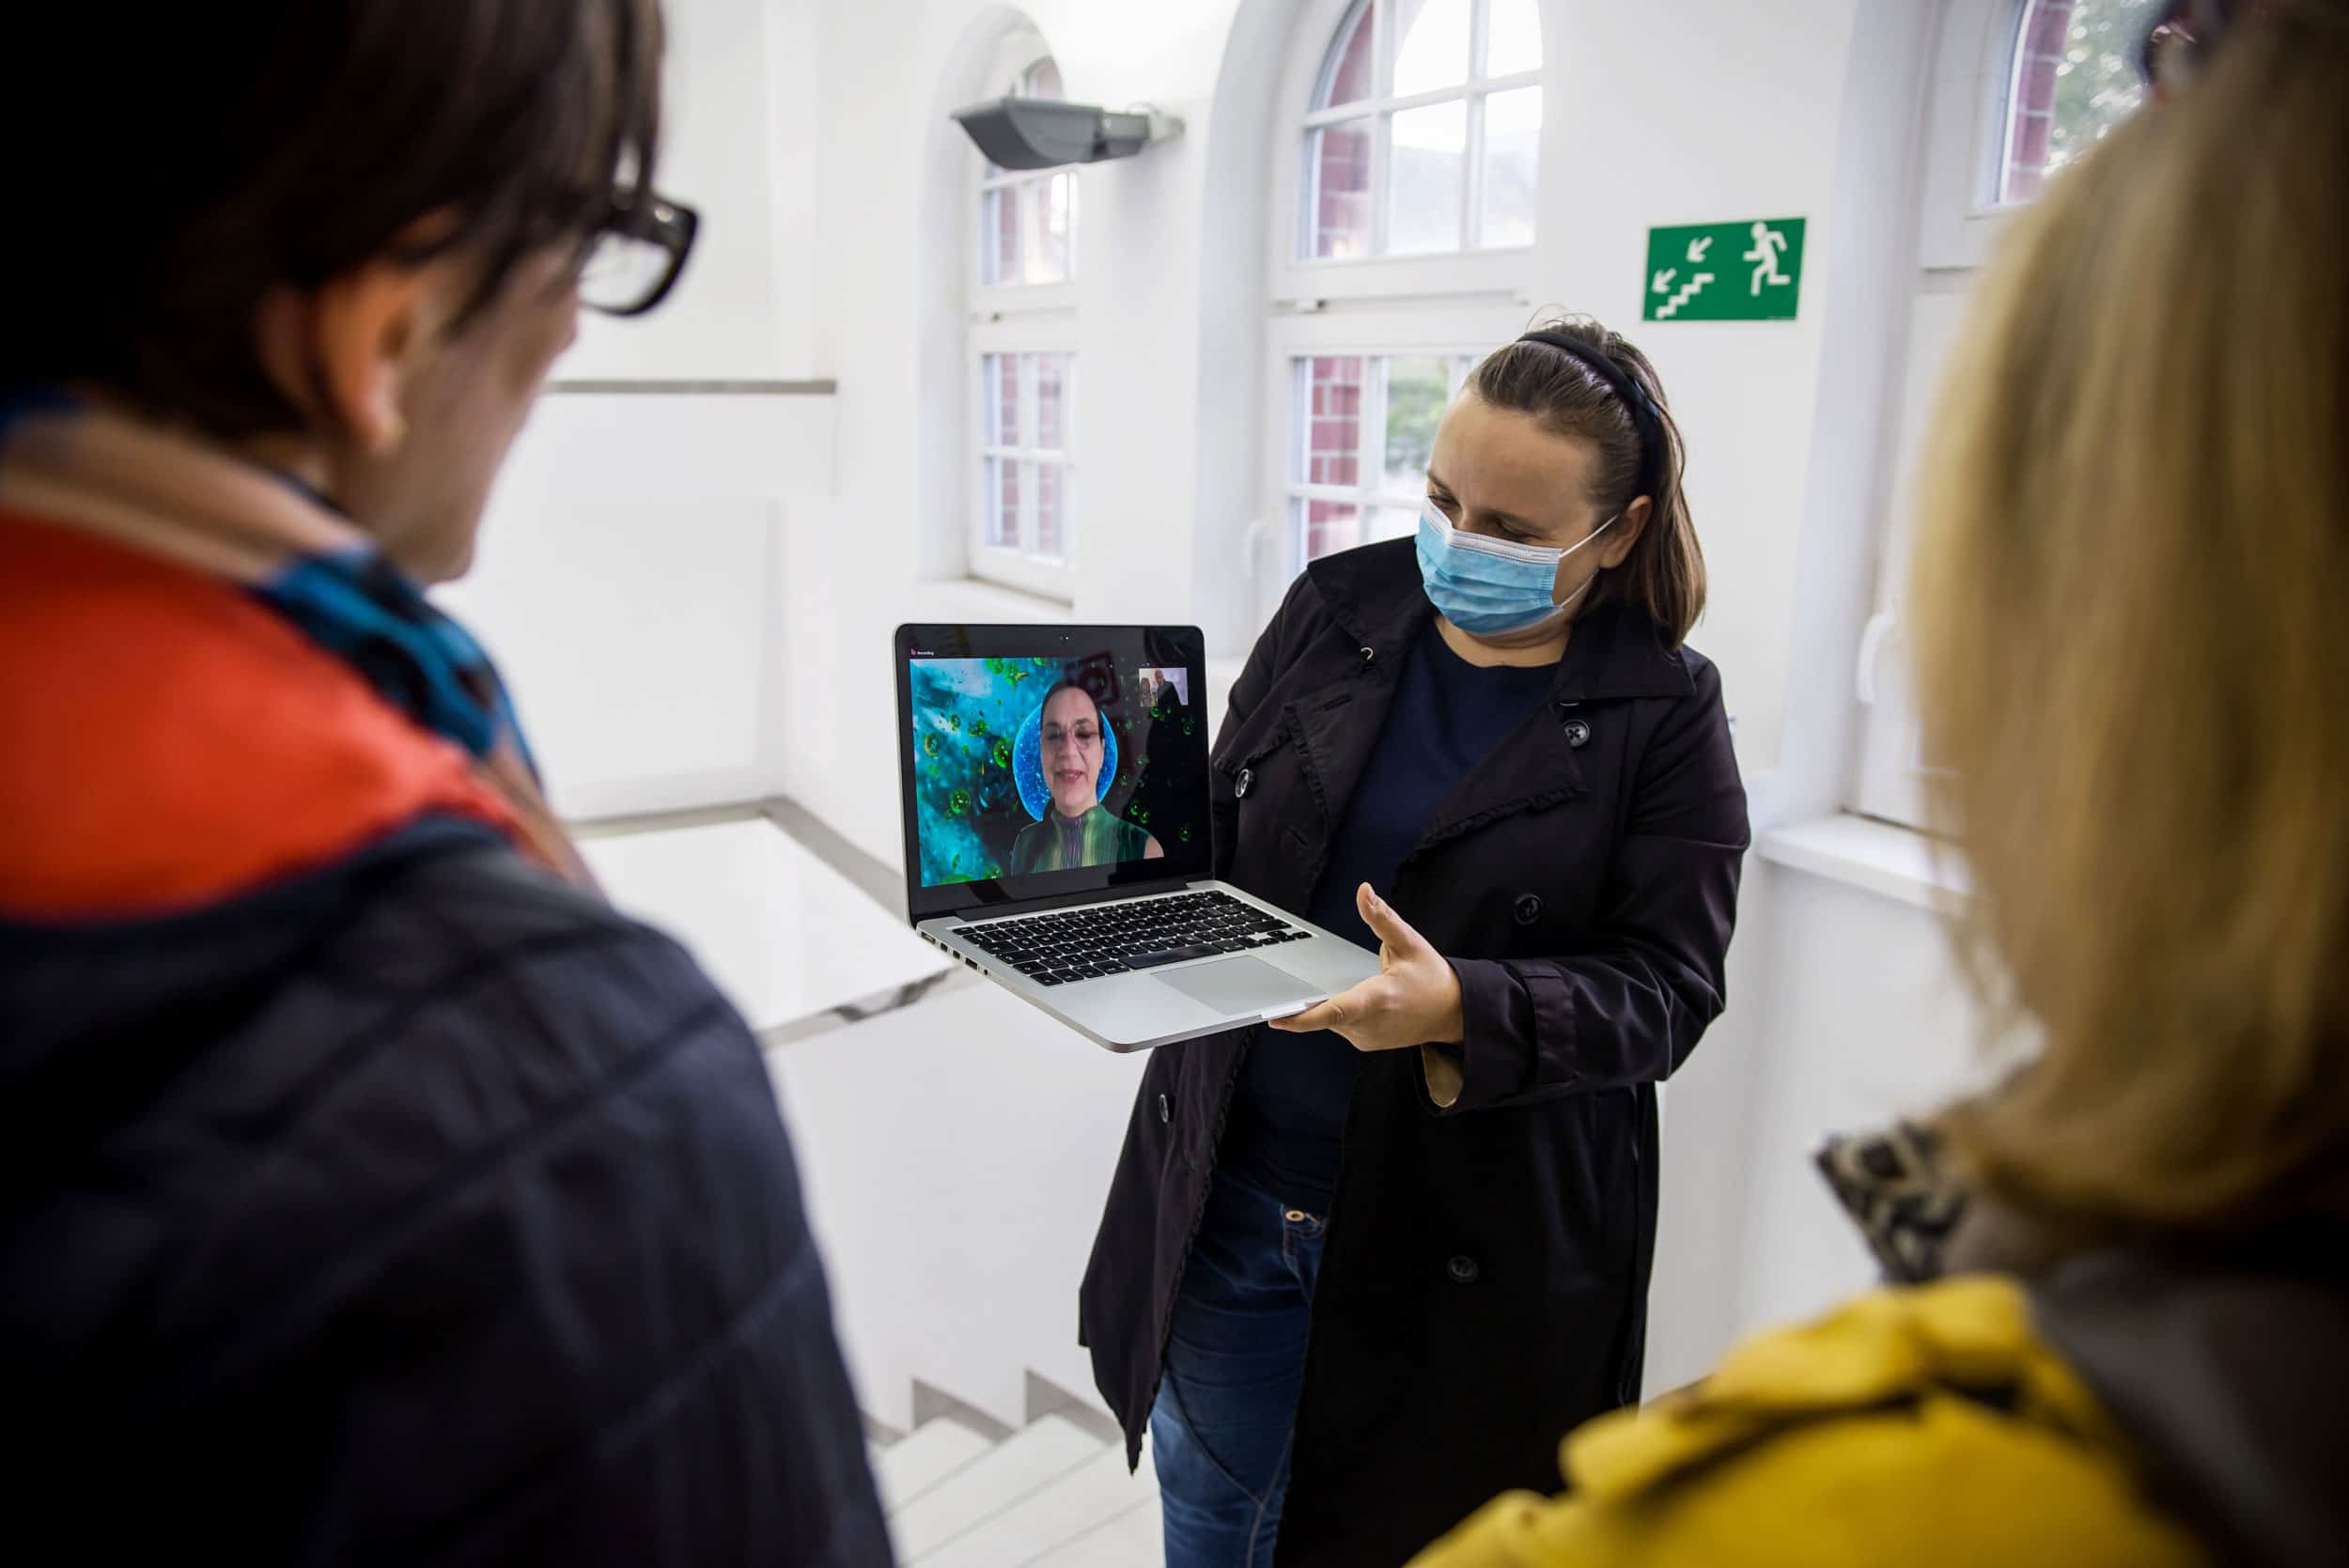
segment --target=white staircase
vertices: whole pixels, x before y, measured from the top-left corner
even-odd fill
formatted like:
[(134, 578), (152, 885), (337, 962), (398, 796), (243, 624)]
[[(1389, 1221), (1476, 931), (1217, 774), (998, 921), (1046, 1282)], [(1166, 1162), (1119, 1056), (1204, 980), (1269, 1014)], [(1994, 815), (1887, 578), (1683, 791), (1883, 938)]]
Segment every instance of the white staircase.
[(930, 1421), (901, 1440), (874, 1450), (874, 1468), (901, 1564), (922, 1568), (1161, 1568), (1162, 1551), (1158, 1497), (1147, 1459), (1138, 1474), (1128, 1475), (1122, 1443), (1105, 1439), (1059, 1414), (1046, 1414), (997, 1442), (948, 1414)]

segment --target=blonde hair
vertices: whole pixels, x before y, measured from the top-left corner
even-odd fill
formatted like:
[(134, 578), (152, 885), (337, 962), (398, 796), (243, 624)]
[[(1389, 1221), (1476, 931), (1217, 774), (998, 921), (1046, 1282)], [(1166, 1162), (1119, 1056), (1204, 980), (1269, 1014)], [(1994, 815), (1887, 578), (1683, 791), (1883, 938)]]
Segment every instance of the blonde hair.
[(1932, 449), (1911, 594), (1927, 760), (1939, 765), (1937, 809), (1974, 872), (1969, 948), (1983, 992), (2038, 1025), (2045, 1048), (1997, 1092), (1946, 1113), (1953, 1146), (1979, 1180), (2011, 1203), (2077, 1223), (2220, 1228), (2309, 1206), (2349, 1153), (2349, 691), (2341, 638), (2349, 633), (2349, 11), (2335, 0), (2307, 0), (2238, 23), (2179, 99), (2133, 116), (2023, 216), (1985, 285), (1946, 389)]

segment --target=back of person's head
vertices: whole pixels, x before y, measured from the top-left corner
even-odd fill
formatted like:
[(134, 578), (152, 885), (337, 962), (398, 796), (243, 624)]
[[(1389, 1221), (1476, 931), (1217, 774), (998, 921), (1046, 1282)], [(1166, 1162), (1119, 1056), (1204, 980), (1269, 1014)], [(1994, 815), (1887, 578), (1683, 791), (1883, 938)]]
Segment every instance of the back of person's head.
[(262, 0), (226, 6), (168, 6), (129, 13), (63, 7), (39, 23), (42, 50), (22, 54), (0, 112), (16, 149), (19, 223), (0, 256), (0, 297), (9, 301), (4, 380), (91, 386), (213, 438), (297, 431), (317, 417), (292, 388), (302, 369), (270, 365), (257, 341), (256, 316), (272, 288), (314, 289), (375, 261), (466, 256), (477, 261), (476, 313), (533, 251), (588, 241), (621, 179), (649, 177), (657, 132), (660, 25), (653, 0)]
[(582, 302), (627, 315), (648, 309), (674, 280), (692, 240), (692, 216), (652, 196), (661, 36), (655, 0), (356, 0), (264, 4), (164, 8), (129, 19), (86, 8), (54, 8), (0, 105), (7, 146), (45, 150), (18, 160), (20, 225), (0, 253), (0, 292), (9, 315), (0, 363), (0, 436), (16, 411), (97, 408), (215, 445), (296, 478), (346, 513), (401, 568), (430, 581), (464, 570), (492, 481), (551, 365), (573, 336)]
[(2040, 1052), (1999, 1092), (1952, 1111), (1946, 1123), (1961, 1157), (1992, 1192), (2032, 1212), (2083, 1225), (2231, 1228), (2341, 1200), (2349, 1140), (2349, 705), (2340, 637), (2349, 629), (2349, 2), (2279, 0), (2235, 21), (2174, 100), (2133, 116), (2017, 222), (1953, 365), (1934, 443), (1912, 594), (1926, 759), (1938, 767), (1938, 808), (1972, 866), (1971, 920), (1986, 988), (2038, 1027)]

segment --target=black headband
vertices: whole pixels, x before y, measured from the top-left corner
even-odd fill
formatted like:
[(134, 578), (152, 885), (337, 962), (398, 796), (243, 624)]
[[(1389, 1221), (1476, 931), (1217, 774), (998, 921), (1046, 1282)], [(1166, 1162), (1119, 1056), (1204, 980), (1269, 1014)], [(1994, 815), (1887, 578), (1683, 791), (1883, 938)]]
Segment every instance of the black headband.
[(1662, 480), (1663, 441), (1660, 413), (1645, 389), (1615, 361), (1590, 344), (1560, 332), (1538, 331), (1526, 334), (1517, 341), (1540, 343), (1563, 351), (1587, 367), (1605, 383), (1626, 408), (1641, 445), (1637, 493), (1650, 498), (1652, 506), (1662, 505), (1657, 491)]

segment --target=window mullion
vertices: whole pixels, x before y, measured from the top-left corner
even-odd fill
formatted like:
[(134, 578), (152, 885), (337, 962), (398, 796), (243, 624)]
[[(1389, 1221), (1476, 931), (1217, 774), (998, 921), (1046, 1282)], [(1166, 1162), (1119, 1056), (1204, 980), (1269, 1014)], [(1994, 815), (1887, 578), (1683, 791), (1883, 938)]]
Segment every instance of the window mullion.
[[(1361, 393), (1362, 408), (1358, 426), (1358, 489), (1363, 493), (1375, 493), (1382, 483), (1392, 358), (1383, 356), (1365, 357)], [(1367, 542), (1368, 506), (1358, 500), (1356, 506), (1355, 543)]]
[(1467, 166), (1463, 172), (1460, 232), (1464, 253), (1481, 249), (1483, 241), (1482, 222), (1485, 172), (1486, 110), (1490, 99), (1484, 95), (1473, 95), (1468, 101), (1465, 148)]
[(1464, 83), (1433, 88), (1407, 96), (1380, 93), (1345, 103), (1308, 111), (1299, 122), (1307, 129), (1359, 118), (1372, 114), (1428, 106), (1476, 94), (1493, 93), (1543, 85), (1540, 71), (1529, 71), (1500, 77), (1476, 77)]
[(1464, 154), (1468, 164), (1463, 171), (1459, 232), (1463, 253), (1482, 248), (1482, 229), (1486, 96), (1475, 85), (1486, 78), (1489, 48), (1490, 0), (1471, 0), (1470, 76), (1471, 85), (1468, 96)]
[(1283, 475), (1289, 500), (1283, 504), (1287, 525), (1283, 531), (1283, 569), (1291, 576), (1305, 565), (1310, 506), (1306, 493), (1311, 487), (1311, 440), (1313, 425), (1313, 359), (1309, 356), (1292, 356), (1289, 362), (1289, 408), (1287, 449), (1283, 460)]
[(1030, 456), (1037, 441), (1037, 355), (1022, 352), (1017, 358), (1018, 395), (1023, 456), (1016, 459), (1019, 498), (1019, 531), (1014, 547), (1025, 558), (1034, 557), (1038, 528), (1034, 461)]
[[(1369, 117), (1370, 143), (1369, 178), (1369, 256), (1385, 256), (1388, 246), (1388, 163), (1391, 152), (1392, 114), (1375, 107)], [(1374, 51), (1373, 99), (1381, 103), (1392, 100), (1393, 95), (1393, 0), (1374, 0)]]

